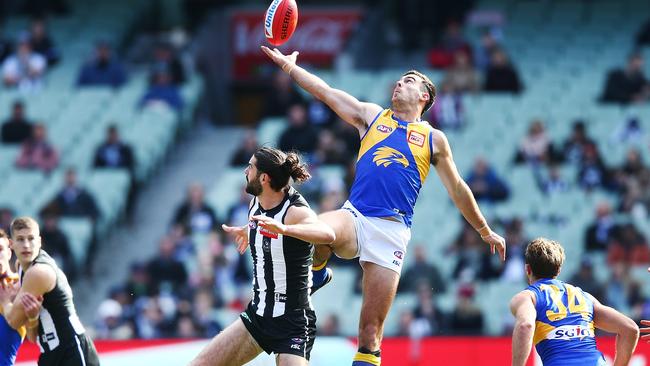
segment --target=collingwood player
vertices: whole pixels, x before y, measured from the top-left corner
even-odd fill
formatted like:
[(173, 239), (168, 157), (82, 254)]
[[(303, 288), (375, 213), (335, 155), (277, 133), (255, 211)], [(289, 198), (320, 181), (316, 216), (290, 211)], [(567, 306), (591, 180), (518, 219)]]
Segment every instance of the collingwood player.
[[(72, 291), (65, 275), (59, 268), (55, 262), (41, 247), (40, 229), (36, 221), (29, 217), (18, 217), (11, 224), (11, 246), (20, 264), (22, 270), (21, 287), (13, 302), (3, 299), (2, 306), (7, 323), (15, 329), (25, 326), (34, 331), (41, 353), (38, 362), (38, 366), (95, 366), (100, 364), (92, 341), (88, 338), (75, 310)], [(41, 309), (37, 317), (33, 317), (26, 305), (29, 299), (42, 299)]]
[(291, 366), (307, 365), (314, 341), (316, 317), (310, 299), (313, 244), (328, 244), (335, 240), (335, 234), (331, 228), (318, 220), (306, 201), (290, 184), (290, 178), (299, 183), (311, 178), (305, 167), (294, 152), (287, 153), (265, 146), (254, 153), (245, 171), (247, 181), (246, 192), (254, 196), (249, 211), (250, 220), (248, 226), (238, 227), (222, 226), (226, 232), (233, 235), (241, 253), (250, 245), (253, 262), (253, 299), (238, 319), (213, 339), (190, 365), (195, 366), (235, 366), (247, 363), (263, 351), (276, 354), (276, 365)]

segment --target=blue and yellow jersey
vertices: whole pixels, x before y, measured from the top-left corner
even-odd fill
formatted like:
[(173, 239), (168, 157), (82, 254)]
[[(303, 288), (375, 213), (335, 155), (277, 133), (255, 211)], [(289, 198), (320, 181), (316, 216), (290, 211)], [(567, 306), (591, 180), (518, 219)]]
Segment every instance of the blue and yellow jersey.
[(593, 317), (594, 308), (592, 299), (579, 288), (555, 279), (543, 279), (526, 288), (535, 295), (537, 316), (534, 337), (534, 342), (537, 352), (545, 366), (554, 366), (558, 365), (571, 366), (604, 365), (604, 359), (596, 346)]
[[(26, 330), (23, 326), (17, 331), (8, 324), (4, 316), (4, 310), (0, 305), (0, 366), (10, 366), (14, 365), (15, 359), (19, 348), (26, 334)], [(0, 280), (7, 282), (11, 281), (15, 281), (19, 278), (16, 276), (8, 276), (4, 275)]]
[(407, 226), (411, 226), (413, 211), (420, 190), (429, 172), (433, 151), (432, 134), (433, 128), (426, 122), (406, 122), (395, 117), (390, 109), (385, 109), (377, 115), (362, 138), (356, 166), (356, 177), (351, 189), (349, 200), (359, 212), (368, 217), (401, 217)]

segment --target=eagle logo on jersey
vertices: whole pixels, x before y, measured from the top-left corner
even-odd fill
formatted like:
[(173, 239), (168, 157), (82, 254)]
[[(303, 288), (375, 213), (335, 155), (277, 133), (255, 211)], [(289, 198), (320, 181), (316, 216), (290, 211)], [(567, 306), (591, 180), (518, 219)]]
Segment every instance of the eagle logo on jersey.
[(373, 154), (374, 158), (373, 159), (377, 166), (383, 165), (385, 168), (394, 162), (402, 164), (404, 167), (408, 167), (409, 163), (405, 156), (400, 152), (390, 147), (386, 146), (382, 146), (376, 150)]

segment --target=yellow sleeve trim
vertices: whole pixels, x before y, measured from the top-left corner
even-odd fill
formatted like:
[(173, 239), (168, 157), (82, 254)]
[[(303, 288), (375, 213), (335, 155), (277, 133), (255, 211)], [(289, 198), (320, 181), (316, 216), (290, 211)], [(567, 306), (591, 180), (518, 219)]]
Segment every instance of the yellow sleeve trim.
[(381, 358), (374, 355), (362, 353), (357, 352), (354, 357), (353, 361), (359, 361), (369, 363), (373, 365), (380, 366), (381, 364)]
[(17, 331), (19, 334), (22, 340), (23, 339), (24, 339), (26, 335), (26, 330), (25, 326), (21, 326)]

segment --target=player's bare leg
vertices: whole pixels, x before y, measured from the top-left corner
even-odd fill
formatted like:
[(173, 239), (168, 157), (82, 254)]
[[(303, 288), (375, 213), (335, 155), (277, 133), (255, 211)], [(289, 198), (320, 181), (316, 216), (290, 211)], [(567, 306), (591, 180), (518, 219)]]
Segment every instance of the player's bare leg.
[(362, 262), (363, 272), (363, 300), (359, 325), (359, 348), (360, 352), (355, 356), (355, 363), (352, 365), (378, 365), (380, 360), (379, 355), (380, 346), (383, 336), (384, 323), (395, 296), (400, 275), (391, 270), (370, 262)]
[(304, 358), (296, 355), (290, 354), (280, 354), (276, 356), (276, 366), (308, 366), (308, 361)]
[(211, 341), (190, 364), (189, 366), (238, 366), (243, 365), (252, 360), (263, 351), (245, 327), (241, 319), (237, 319), (234, 323), (229, 326), (215, 337)]
[(319, 289), (331, 281), (333, 274), (331, 270), (326, 268), (327, 263), (332, 253), (336, 253), (340, 257), (346, 259), (350, 259), (355, 257), (358, 251), (356, 232), (351, 213), (343, 209), (324, 213), (319, 215), (319, 219), (331, 227), (334, 231), (336, 235), (336, 239), (333, 243), (326, 245), (316, 245), (313, 257), (313, 281), (312, 294)]

